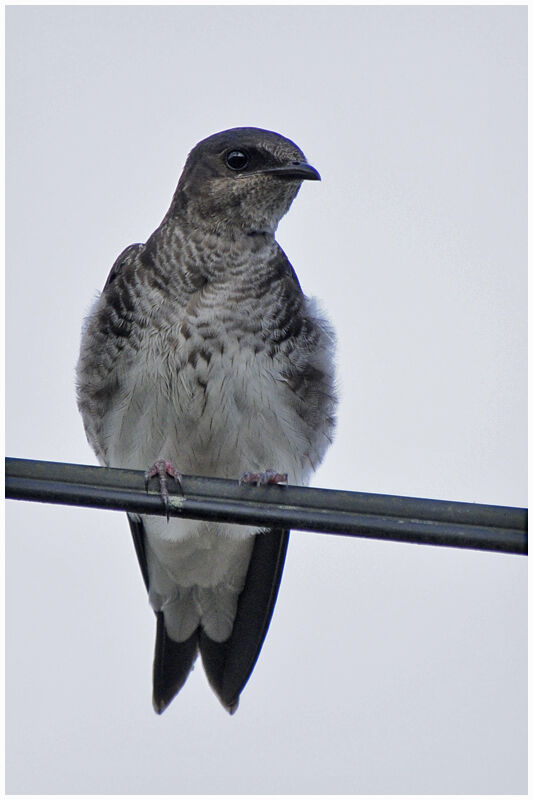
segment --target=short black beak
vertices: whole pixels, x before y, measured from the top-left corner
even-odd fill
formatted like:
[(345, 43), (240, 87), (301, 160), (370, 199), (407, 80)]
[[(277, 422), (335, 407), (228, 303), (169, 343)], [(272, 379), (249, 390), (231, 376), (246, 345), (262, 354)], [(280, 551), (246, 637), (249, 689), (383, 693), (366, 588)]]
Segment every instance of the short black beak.
[(276, 175), (281, 178), (305, 180), (321, 180), (320, 175), (316, 169), (306, 162), (293, 162), (282, 166), (261, 170), (262, 173)]

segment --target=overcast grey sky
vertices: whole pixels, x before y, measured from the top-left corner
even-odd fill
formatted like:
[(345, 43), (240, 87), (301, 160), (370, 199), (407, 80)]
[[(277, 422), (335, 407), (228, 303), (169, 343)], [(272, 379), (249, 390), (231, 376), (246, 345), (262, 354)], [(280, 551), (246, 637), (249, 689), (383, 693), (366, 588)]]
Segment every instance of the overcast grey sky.
[[(81, 322), (117, 255), (128, 243), (146, 240), (167, 209), (187, 153), (198, 140), (227, 127), (250, 125), (272, 129), (296, 141), (324, 180), (304, 186), (277, 235), (308, 294), (319, 296), (337, 329), (341, 402), (337, 438), (313, 484), (332, 488), (511, 505), (526, 505), (526, 7), (41, 6), (7, 8), (7, 452), (10, 456), (95, 464), (75, 406), (74, 375)], [(519, 793), (526, 792), (526, 558), (293, 533), (276, 611), (265, 646), (236, 716), (229, 718), (211, 693), (199, 663), (184, 690), (161, 718), (151, 711), (151, 667), (155, 627), (123, 514), (11, 502), (7, 506), (7, 791), (13, 793)]]

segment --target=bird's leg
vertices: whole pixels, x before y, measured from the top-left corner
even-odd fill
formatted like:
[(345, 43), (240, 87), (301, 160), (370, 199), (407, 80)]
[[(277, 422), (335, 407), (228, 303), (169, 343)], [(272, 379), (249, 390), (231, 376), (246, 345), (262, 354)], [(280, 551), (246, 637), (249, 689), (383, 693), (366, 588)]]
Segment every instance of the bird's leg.
[(176, 469), (172, 463), (167, 460), (161, 459), (156, 461), (145, 473), (145, 487), (147, 492), (149, 480), (157, 475), (159, 480), (160, 490), (160, 495), (166, 510), (167, 523), (169, 520), (169, 497), (167, 476), (171, 476), (176, 483), (179, 489), (183, 492), (182, 483), (182, 475)]
[(267, 470), (259, 473), (246, 472), (240, 477), (239, 482), (240, 485), (245, 484), (250, 484), (260, 486), (270, 484), (288, 484), (288, 473), (281, 474), (273, 470)]

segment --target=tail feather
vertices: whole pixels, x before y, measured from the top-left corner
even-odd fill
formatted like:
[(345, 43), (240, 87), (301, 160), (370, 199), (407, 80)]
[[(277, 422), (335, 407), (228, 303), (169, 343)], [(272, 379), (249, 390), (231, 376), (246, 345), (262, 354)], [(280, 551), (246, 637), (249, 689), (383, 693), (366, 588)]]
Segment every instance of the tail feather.
[(231, 636), (227, 641), (220, 643), (214, 642), (201, 630), (199, 634), (199, 646), (205, 671), (210, 684), (225, 708), (232, 714), (236, 711), (240, 695), (252, 672), (266, 636), (276, 601), (285, 559), (289, 536), (289, 531), (274, 529), (257, 534), (244, 588), (239, 597), (237, 611)]
[(172, 640), (166, 633), (163, 612), (156, 612), (157, 623), (154, 661), (153, 670), (153, 703), (154, 709), (159, 715), (163, 712), (183, 686), (195, 662), (198, 652), (198, 631), (194, 632), (186, 641), (179, 643)]

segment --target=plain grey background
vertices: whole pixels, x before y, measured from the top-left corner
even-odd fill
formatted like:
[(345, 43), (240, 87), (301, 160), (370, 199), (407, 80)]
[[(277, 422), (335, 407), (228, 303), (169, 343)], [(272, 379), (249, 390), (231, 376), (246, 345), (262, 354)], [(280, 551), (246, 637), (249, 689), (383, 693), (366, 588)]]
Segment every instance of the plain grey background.
[[(145, 241), (167, 210), (186, 155), (197, 141), (228, 126), (251, 125), (275, 130), (295, 140), (322, 174), (322, 184), (305, 184), (277, 235), (308, 293), (320, 297), (337, 330), (341, 403), (336, 441), (315, 478), (316, 486), (507, 505), (526, 505), (526, 7), (362, 7), (293, 6), (7, 7), (7, 452), (10, 456), (94, 464), (75, 405), (74, 374), (81, 323), (118, 253), (131, 242)], [(13, 502), (7, 504), (7, 787), (9, 793), (519, 793), (526, 792), (526, 558), (376, 542), (293, 532), (275, 616), (263, 651), (234, 718), (222, 711), (198, 664), (185, 689), (161, 718), (151, 709), (151, 668), (155, 622), (146, 597), (124, 514)]]

